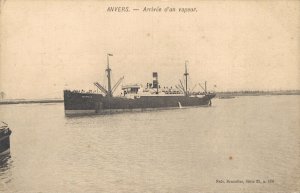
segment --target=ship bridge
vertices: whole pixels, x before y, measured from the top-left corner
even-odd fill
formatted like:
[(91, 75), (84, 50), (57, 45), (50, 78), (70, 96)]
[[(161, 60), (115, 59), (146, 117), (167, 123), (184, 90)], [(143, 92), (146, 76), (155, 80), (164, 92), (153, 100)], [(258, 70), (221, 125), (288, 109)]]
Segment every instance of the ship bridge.
[(141, 85), (135, 84), (133, 85), (128, 85), (122, 86), (122, 89), (124, 93), (124, 95), (127, 94), (136, 94), (140, 91), (138, 90), (141, 89)]

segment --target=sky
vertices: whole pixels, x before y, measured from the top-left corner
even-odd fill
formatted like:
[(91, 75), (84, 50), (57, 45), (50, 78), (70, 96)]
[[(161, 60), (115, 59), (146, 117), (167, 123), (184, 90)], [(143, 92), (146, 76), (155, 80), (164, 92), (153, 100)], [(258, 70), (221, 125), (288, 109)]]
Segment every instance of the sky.
[[(299, 79), (300, 65), (300, 1), (172, 1), (154, 1), (150, 2), (136, 1), (98, 1), (94, 0), (80, 1), (73, 1), (69, 0), (59, 1), (53, 0), (41, 1), (1, 0), (0, 37), (0, 91), (6, 92), (6, 98), (24, 98), (28, 99), (53, 98), (62, 98), (64, 89), (96, 89), (92, 84), (96, 81), (106, 85), (105, 70), (107, 63), (107, 53), (113, 54), (110, 60), (113, 76), (113, 83), (117, 82), (120, 77), (126, 77), (121, 84), (138, 83), (145, 84), (152, 81), (152, 72), (158, 72), (159, 81), (162, 86), (173, 86), (179, 84), (179, 79), (183, 78), (185, 61), (188, 61), (189, 81), (191, 87), (198, 83), (208, 82), (208, 88), (218, 91), (300, 89)], [(107, 12), (108, 7), (127, 7), (131, 12)], [(145, 7), (162, 8), (162, 12), (142, 12)], [(197, 12), (181, 13), (178, 8), (196, 8)], [(165, 7), (176, 8), (176, 12), (163, 12)]]

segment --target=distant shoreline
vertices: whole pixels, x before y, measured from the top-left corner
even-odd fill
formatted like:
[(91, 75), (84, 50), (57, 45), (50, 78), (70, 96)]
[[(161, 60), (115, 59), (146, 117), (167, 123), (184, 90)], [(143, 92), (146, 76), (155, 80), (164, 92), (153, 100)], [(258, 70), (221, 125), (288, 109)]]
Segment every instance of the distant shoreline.
[(0, 101), (0, 105), (15, 104), (26, 104), (41, 103), (61, 103), (65, 100), (61, 99), (49, 99), (33, 100), (28, 100), (24, 99), (20, 100), (21, 99), (17, 100), (11, 99), (12, 100), (8, 100)]
[(216, 92), (216, 97), (219, 98), (233, 98), (237, 96), (257, 96), (274, 95), (300, 95), (300, 90), (293, 90), (289, 91), (236, 91), (220, 92)]
[[(300, 90), (294, 90), (292, 91), (236, 91), (220, 92), (216, 92), (216, 98), (233, 98), (239, 96), (255, 96), (274, 95), (300, 95)], [(4, 100), (0, 101), (0, 105), (15, 104), (24, 104), (43, 103), (62, 103), (65, 101), (62, 99), (39, 99), (35, 100), (31, 99), (6, 99), (8, 100)]]

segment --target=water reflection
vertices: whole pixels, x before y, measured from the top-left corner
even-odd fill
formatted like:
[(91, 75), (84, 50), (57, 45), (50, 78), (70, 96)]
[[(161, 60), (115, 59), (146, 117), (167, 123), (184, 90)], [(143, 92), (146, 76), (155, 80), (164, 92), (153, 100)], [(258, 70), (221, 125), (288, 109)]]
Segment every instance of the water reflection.
[(11, 157), (10, 153), (6, 153), (8, 154), (2, 155), (0, 157), (0, 172), (2, 172), (10, 168), (7, 167), (10, 167), (11, 163), (10, 161)]
[[(13, 130), (11, 154), (0, 158), (0, 192), (176, 192), (217, 192), (221, 190), (229, 192), (251, 189), (256, 192), (294, 191), (299, 178), (300, 165), (297, 163), (300, 152), (296, 147), (300, 144), (299, 129), (299, 108), (300, 96), (275, 96), (271, 97), (240, 97), (233, 100), (215, 100), (212, 108), (193, 108), (137, 113), (127, 113), (104, 116), (100, 115), (66, 118), (63, 112), (63, 104), (51, 105), (9, 105), (1, 107), (0, 112), (4, 119), (13, 124)], [(216, 179), (230, 177), (239, 179), (245, 176), (250, 179), (264, 179), (272, 177), (276, 180), (275, 184), (256, 185), (250, 184), (228, 184), (216, 185)], [(21, 116), (17, 117), (12, 112), (17, 112)]]
[[(11, 180), (11, 173), (10, 168), (11, 170), (12, 166), (13, 161), (12, 161), (10, 153), (3, 155), (0, 156), (0, 178), (2, 183), (6, 183), (10, 182)], [(0, 184), (2, 185), (4, 184)]]

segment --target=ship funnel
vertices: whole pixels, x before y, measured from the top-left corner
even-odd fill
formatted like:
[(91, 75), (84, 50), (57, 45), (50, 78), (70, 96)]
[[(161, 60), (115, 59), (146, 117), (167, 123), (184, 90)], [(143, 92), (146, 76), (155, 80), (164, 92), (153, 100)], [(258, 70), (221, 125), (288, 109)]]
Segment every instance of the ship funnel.
[(153, 72), (153, 87), (151, 88), (158, 88), (158, 73), (157, 72)]

